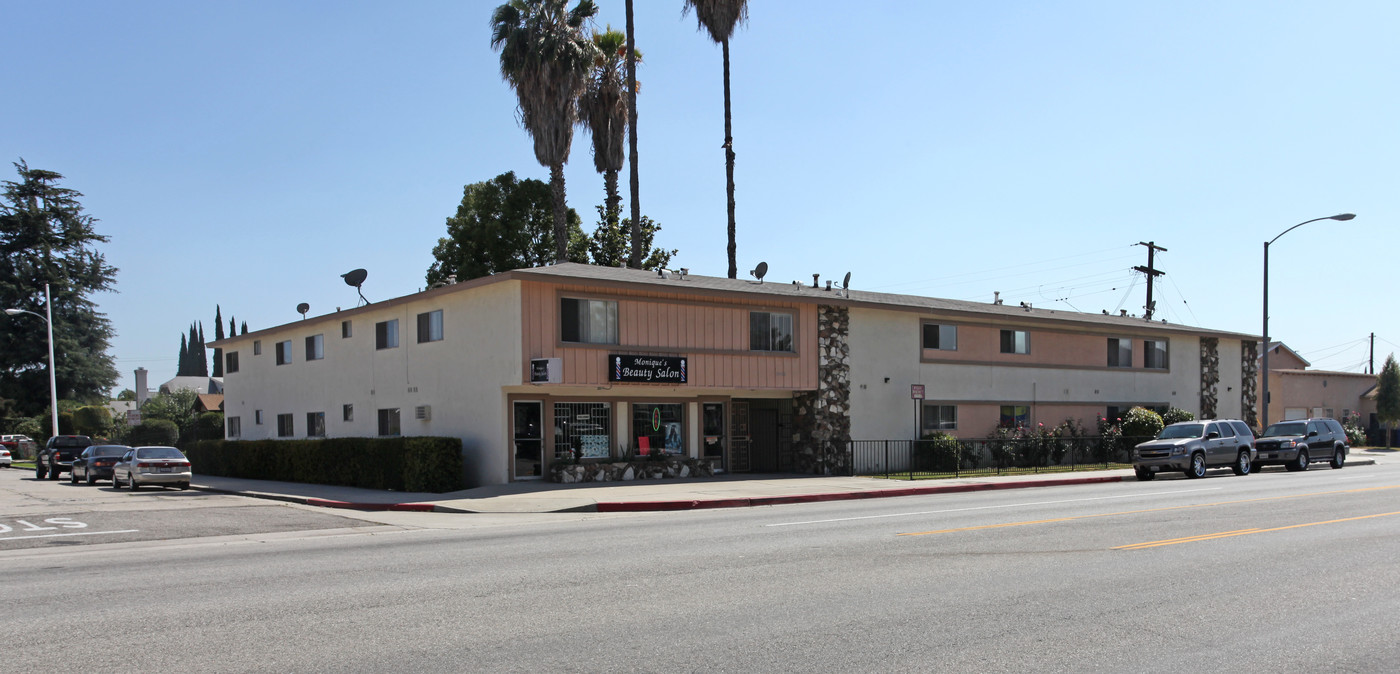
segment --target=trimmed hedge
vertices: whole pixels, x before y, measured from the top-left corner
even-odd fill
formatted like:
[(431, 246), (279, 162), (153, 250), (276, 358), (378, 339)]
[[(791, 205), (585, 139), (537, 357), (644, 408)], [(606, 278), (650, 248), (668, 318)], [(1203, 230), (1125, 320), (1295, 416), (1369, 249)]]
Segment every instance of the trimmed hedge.
[(461, 439), (442, 437), (409, 437), (375, 438), (347, 437), (297, 440), (208, 440), (191, 443), (185, 450), (195, 473), (217, 476), (333, 485), (396, 491), (441, 493), (463, 489)]

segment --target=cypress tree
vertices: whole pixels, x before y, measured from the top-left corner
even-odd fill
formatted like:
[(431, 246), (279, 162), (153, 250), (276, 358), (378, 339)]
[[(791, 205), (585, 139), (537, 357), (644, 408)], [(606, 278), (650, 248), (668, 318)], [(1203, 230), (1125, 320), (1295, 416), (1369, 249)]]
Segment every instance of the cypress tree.
[[(212, 377), (223, 377), (222, 349), (217, 347), (213, 351), (213, 358)], [(225, 337), (221, 315), (221, 308), (216, 303), (215, 330), (215, 336), (216, 340), (223, 340)]]
[(188, 354), (188, 349), (185, 335), (182, 334), (181, 339), (179, 355), (177, 363), (177, 371), (176, 376), (187, 376)]

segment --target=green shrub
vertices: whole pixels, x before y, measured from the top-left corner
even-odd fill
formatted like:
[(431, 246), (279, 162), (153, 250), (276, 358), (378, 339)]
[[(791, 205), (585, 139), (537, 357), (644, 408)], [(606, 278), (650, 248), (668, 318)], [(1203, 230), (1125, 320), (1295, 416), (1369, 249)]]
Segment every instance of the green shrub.
[(1195, 419), (1195, 415), (1187, 410), (1173, 407), (1168, 409), (1162, 416), (1162, 421), (1164, 425), (1168, 425), (1181, 422), (1192, 421)]
[(1121, 428), (1123, 435), (1136, 441), (1140, 442), (1139, 438), (1152, 438), (1157, 436), (1164, 426), (1163, 419), (1156, 412), (1140, 407), (1132, 407), (1123, 417)]
[(128, 443), (132, 446), (174, 446), (179, 438), (179, 430), (175, 423), (161, 419), (145, 420), (131, 428), (127, 436)]
[(912, 469), (923, 472), (953, 472), (977, 467), (977, 457), (957, 438), (942, 432), (934, 432), (925, 435), (914, 447)]
[(79, 434), (93, 436), (105, 435), (113, 420), (109, 411), (105, 406), (85, 406), (74, 409), (72, 413), (72, 423), (74, 428)]
[(384, 490), (442, 493), (462, 489), (461, 440), (456, 438), (428, 437), (361, 438), (359, 437), (287, 440), (203, 440), (191, 444), (185, 449), (197, 473), (240, 478), (337, 485)]

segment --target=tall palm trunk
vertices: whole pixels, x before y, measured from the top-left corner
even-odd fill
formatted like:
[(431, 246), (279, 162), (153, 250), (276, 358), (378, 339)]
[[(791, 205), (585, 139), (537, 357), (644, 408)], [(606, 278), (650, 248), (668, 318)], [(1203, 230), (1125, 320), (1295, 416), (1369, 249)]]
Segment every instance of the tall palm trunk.
[(556, 264), (568, 261), (567, 257), (568, 243), (566, 221), (567, 211), (565, 181), (563, 170), (563, 162), (556, 162), (550, 165), (550, 180), (553, 197), (554, 232), (556, 247)]
[(609, 225), (615, 227), (619, 225), (620, 211), (620, 205), (621, 197), (618, 188), (618, 172), (614, 170), (608, 170), (604, 174), (606, 198), (606, 209), (605, 218)]
[(735, 201), (734, 192), (734, 169), (735, 155), (732, 145), (729, 44), (727, 39), (722, 42), (723, 64), (724, 112), (725, 136), (724, 148), (726, 156), (728, 235), (727, 253), (728, 257), (728, 278), (737, 279), (736, 249)]
[(626, 0), (625, 4), (627, 41), (626, 54), (628, 109), (631, 232), (631, 246), (628, 264), (630, 268), (641, 268), (642, 254), (640, 215), (637, 126), (636, 81), (636, 54), (633, 17), (633, 0)]

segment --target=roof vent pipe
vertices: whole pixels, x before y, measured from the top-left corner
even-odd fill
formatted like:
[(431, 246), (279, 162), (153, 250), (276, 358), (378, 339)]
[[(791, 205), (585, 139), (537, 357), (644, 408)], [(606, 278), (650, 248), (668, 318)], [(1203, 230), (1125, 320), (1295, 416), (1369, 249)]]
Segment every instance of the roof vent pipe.
[(819, 288), (819, 274), (815, 273), (813, 275), (813, 288), (815, 289)]
[(1125, 317), (1129, 314), (1128, 313), (1126, 309), (1120, 309), (1120, 316)]
[(1003, 301), (1001, 300), (999, 291), (994, 291), (994, 305), (1002, 305)]

